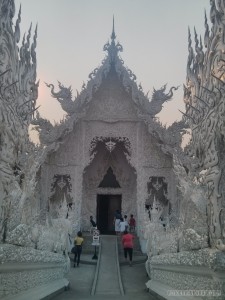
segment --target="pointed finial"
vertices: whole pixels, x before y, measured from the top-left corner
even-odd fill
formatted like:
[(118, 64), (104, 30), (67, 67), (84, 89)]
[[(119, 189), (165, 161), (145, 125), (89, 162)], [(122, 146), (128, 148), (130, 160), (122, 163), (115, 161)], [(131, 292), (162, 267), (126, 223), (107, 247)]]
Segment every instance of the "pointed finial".
[(114, 14), (113, 16), (113, 27), (111, 37), (112, 41), (115, 40), (116, 37), (114, 27)]
[(188, 25), (188, 45), (190, 48), (192, 43), (191, 36), (190, 28)]
[(15, 37), (16, 43), (19, 43), (20, 37), (20, 30), (21, 14), (21, 3), (20, 6), (17, 21), (16, 19), (15, 32)]
[(114, 22), (114, 14), (113, 17), (113, 25), (111, 37), (111, 43), (108, 42), (104, 45), (103, 50), (108, 52), (111, 62), (114, 62), (116, 57), (118, 57), (118, 52), (122, 52), (123, 51), (123, 47), (117, 41), (117, 45), (115, 42), (116, 37), (115, 33)]
[(198, 47), (199, 42), (198, 37), (195, 26), (194, 28), (195, 42), (195, 47)]
[(205, 11), (205, 28), (204, 43), (206, 48), (207, 48), (209, 41), (209, 36), (210, 32), (209, 34), (209, 28), (207, 19), (206, 10)]

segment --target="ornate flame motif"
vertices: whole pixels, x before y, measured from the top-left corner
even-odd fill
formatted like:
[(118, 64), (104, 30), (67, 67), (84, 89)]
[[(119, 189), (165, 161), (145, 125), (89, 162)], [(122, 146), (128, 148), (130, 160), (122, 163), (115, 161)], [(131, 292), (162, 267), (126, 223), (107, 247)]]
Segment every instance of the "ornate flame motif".
[(116, 145), (120, 143), (124, 144), (126, 151), (126, 152), (130, 157), (132, 152), (131, 148), (131, 144), (128, 138), (124, 137), (105, 137), (101, 136), (99, 137), (95, 137), (91, 142), (91, 146), (89, 151), (91, 156), (93, 152), (94, 153), (98, 143), (100, 142), (104, 143), (107, 149), (110, 153), (115, 149)]
[(168, 204), (168, 184), (165, 179), (165, 177), (161, 177), (151, 176), (150, 178), (149, 176), (149, 180), (147, 183), (148, 197), (148, 201), (151, 201), (147, 204), (152, 204), (154, 198), (156, 198), (159, 202), (163, 204), (164, 206)]
[[(0, 191), (1, 195), (0, 204), (0, 239), (5, 238), (6, 234), (6, 228), (9, 230), (19, 224), (24, 213), (25, 205), (29, 207), (34, 199), (34, 191), (36, 183), (36, 173), (40, 165), (41, 160), (41, 156), (36, 147), (30, 143), (28, 136), (28, 128), (32, 120), (35, 109), (36, 101), (38, 94), (38, 81), (36, 84), (36, 52), (37, 26), (34, 33), (33, 41), (31, 44), (31, 25), (26, 37), (24, 34), (21, 47), (17, 46), (20, 40), (20, 32), (21, 8), (19, 11), (14, 31), (13, 29), (13, 19), (15, 12), (15, 6), (14, 1), (0, 1), (0, 103), (0, 125), (1, 129), (0, 152), (0, 176), (1, 180)], [(29, 221), (29, 215), (26, 220)], [(29, 199), (29, 203), (25, 202)], [(14, 208), (16, 212), (12, 212)]]
[(186, 111), (184, 114), (183, 119), (191, 129), (192, 133), (192, 138), (189, 144), (185, 149), (191, 159), (191, 164), (195, 167), (195, 171), (192, 167), (192, 172), (194, 172), (197, 179), (204, 182), (208, 188), (208, 212), (207, 210), (211, 244), (216, 245), (220, 239), (225, 240), (221, 233), (225, 230), (223, 221), (225, 209), (225, 193), (224, 184), (225, 178), (223, 169), (225, 161), (224, 154), (224, 150), (225, 124), (224, 120), (225, 112), (225, 78), (224, 74), (225, 66), (225, 45), (224, 41), (225, 27), (225, 0), (218, 1), (212, 0), (211, 5), (210, 17), (212, 24), (211, 32), (210, 33), (206, 15), (205, 16), (205, 30), (204, 43), (206, 50), (204, 53), (201, 37), (199, 38), (194, 30), (195, 53), (193, 49), (190, 31), (188, 37), (188, 48), (189, 52), (187, 64), (187, 79), (184, 88), (184, 99), (186, 106)]

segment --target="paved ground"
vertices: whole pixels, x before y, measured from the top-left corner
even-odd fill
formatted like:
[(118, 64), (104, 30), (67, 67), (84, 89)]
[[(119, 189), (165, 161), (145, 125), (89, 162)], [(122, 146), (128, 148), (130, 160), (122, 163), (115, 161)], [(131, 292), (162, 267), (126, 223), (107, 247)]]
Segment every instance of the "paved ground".
[(105, 294), (107, 295), (98, 295), (90, 296), (92, 284), (95, 271), (95, 265), (81, 264), (79, 268), (75, 268), (71, 267), (71, 270), (69, 274), (68, 278), (70, 282), (70, 289), (53, 298), (55, 300), (88, 300), (92, 299), (101, 300), (108, 299), (127, 300), (125, 299), (134, 300), (155, 300), (146, 290), (145, 283), (148, 279), (145, 270), (143, 262), (142, 264), (134, 264), (131, 268), (127, 265), (123, 265), (121, 268), (121, 276), (123, 281), (125, 292), (125, 296), (113, 295)]
[(97, 295), (103, 295), (107, 294), (120, 295), (120, 287), (118, 277), (118, 270), (117, 263), (116, 246), (117, 240), (116, 236), (104, 236), (101, 240), (101, 250), (102, 254), (100, 260), (99, 268), (98, 277), (95, 293)]
[[(83, 254), (82, 259), (84, 263), (80, 263), (80, 268), (73, 268), (73, 264), (71, 262), (71, 269), (68, 275), (68, 278), (70, 282), (70, 289), (58, 295), (53, 298), (55, 300), (70, 300), (74, 299), (79, 300), (103, 300), (107, 299), (126, 300), (155, 300), (155, 298), (148, 293), (146, 289), (145, 282), (148, 281), (148, 278), (145, 271), (144, 263), (135, 263), (135, 260), (138, 261), (138, 257), (134, 258), (134, 263), (132, 267), (122, 264), (121, 267), (121, 275), (124, 286), (125, 292), (125, 296), (114, 295), (110, 294), (90, 296), (94, 276), (95, 272), (96, 265), (86, 263), (90, 263), (97, 262), (92, 260), (92, 255), (88, 254)], [(107, 267), (105, 269), (108, 275)], [(104, 272), (104, 269), (101, 271)]]

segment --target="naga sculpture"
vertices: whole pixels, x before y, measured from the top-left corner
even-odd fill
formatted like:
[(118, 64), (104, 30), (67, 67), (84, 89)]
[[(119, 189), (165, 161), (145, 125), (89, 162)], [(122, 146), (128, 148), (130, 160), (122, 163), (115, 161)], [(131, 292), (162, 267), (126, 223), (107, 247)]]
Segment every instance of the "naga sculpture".
[(74, 113), (75, 111), (74, 102), (72, 99), (72, 91), (71, 87), (67, 88), (59, 82), (58, 81), (58, 85), (60, 90), (59, 92), (55, 92), (54, 89), (54, 85), (52, 84), (46, 84), (47, 87), (51, 88), (51, 92), (52, 96), (58, 100), (61, 105), (62, 109), (70, 115)]
[(176, 90), (180, 87), (171, 87), (168, 93), (166, 94), (165, 92), (166, 88), (166, 84), (159, 89), (160, 90), (155, 90), (155, 88), (153, 88), (152, 99), (151, 97), (150, 105), (151, 115), (154, 116), (159, 113), (162, 109), (164, 103), (172, 99), (173, 95), (173, 90)]
[(40, 116), (39, 112), (37, 110), (36, 116), (32, 121), (32, 125), (36, 126), (32, 129), (35, 130), (39, 133), (39, 135), (40, 143), (44, 145), (52, 142), (55, 140), (50, 139), (51, 134), (54, 127), (49, 120), (45, 119), (41, 117)]
[(33, 119), (32, 118), (31, 124), (35, 126), (31, 129), (37, 131), (39, 135), (39, 138), (41, 146), (48, 146), (48, 150), (47, 148), (46, 151), (45, 155), (47, 156), (47, 155), (51, 150), (55, 151), (62, 141), (61, 142), (62, 137), (68, 133), (71, 129), (73, 123), (68, 121), (67, 126), (65, 126), (66, 120), (61, 120), (60, 123), (56, 123), (55, 125), (52, 125), (50, 121), (46, 119), (41, 117), (38, 111), (37, 110), (36, 115)]

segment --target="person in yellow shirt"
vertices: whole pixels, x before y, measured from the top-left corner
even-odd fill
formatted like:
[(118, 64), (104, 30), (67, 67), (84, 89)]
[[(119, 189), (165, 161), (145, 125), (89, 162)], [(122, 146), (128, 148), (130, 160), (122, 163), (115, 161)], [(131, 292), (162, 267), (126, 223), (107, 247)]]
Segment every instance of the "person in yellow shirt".
[(77, 267), (79, 267), (81, 253), (82, 251), (82, 247), (84, 240), (83, 236), (82, 238), (82, 233), (80, 230), (77, 234), (76, 238), (74, 240), (74, 244), (76, 249), (74, 259), (74, 268), (77, 262)]

